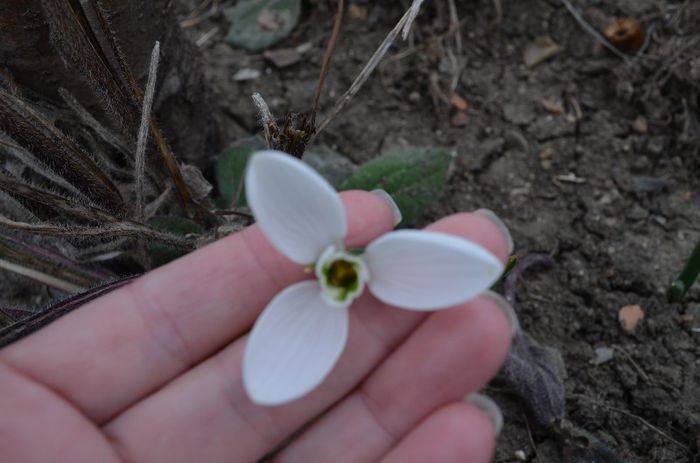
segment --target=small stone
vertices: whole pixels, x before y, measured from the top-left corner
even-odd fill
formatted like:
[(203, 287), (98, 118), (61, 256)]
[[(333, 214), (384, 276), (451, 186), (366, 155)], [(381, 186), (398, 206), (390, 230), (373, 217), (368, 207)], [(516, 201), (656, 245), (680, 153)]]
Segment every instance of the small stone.
[(530, 102), (522, 99), (506, 103), (503, 106), (503, 115), (505, 120), (512, 124), (521, 126), (528, 125), (536, 117)]
[(600, 365), (609, 361), (613, 359), (614, 355), (614, 351), (612, 348), (604, 347), (599, 347), (595, 349), (595, 358), (590, 362), (596, 365)]
[(452, 126), (457, 127), (463, 127), (467, 126), (469, 121), (467, 113), (463, 111), (459, 111), (451, 118), (451, 122)]
[(413, 91), (409, 94), (408, 99), (409, 101), (413, 103), (417, 103), (421, 101), (422, 98), (420, 93), (416, 91)]
[(642, 207), (635, 203), (631, 208), (626, 209), (625, 214), (626, 218), (632, 221), (639, 221), (644, 220), (648, 218), (649, 214), (648, 210)]
[(540, 101), (540, 103), (544, 109), (548, 112), (552, 114), (558, 115), (564, 113), (564, 108), (561, 100), (554, 97), (549, 97)]
[(257, 69), (249, 68), (242, 68), (234, 74), (232, 80), (238, 82), (258, 79), (261, 75), (261, 71)]
[(284, 68), (297, 63), (301, 60), (301, 53), (295, 48), (290, 48), (288, 49), (268, 50), (263, 53), (263, 56), (271, 62), (276, 68)]
[(355, 4), (356, 3), (351, 3), (348, 7), (347, 13), (349, 18), (363, 21), (367, 20), (368, 15), (368, 11), (367, 6)]
[(549, 37), (543, 36), (545, 37), (539, 37), (529, 44), (526, 47), (523, 54), (523, 58), (524, 62), (527, 67), (533, 67), (549, 59), (562, 51), (562, 48)]
[(644, 311), (640, 306), (635, 304), (636, 305), (628, 305), (621, 308), (618, 313), (618, 319), (623, 330), (630, 334), (634, 333), (639, 323), (644, 319), (645, 315)]
[(456, 93), (453, 93), (451, 97), (451, 103), (453, 107), (454, 107), (461, 112), (467, 111), (468, 107), (469, 107), (468, 103), (463, 97)]
[(646, 134), (648, 131), (648, 123), (647, 119), (643, 116), (639, 116), (633, 121), (632, 125), (632, 129), (636, 132), (640, 134)]
[(542, 168), (545, 170), (551, 170), (553, 163), (553, 156), (554, 152), (551, 147), (547, 147), (542, 151), (538, 155)]
[(529, 144), (527, 140), (522, 133), (518, 130), (508, 130), (504, 135), (506, 149), (511, 149), (527, 153), (529, 150)]

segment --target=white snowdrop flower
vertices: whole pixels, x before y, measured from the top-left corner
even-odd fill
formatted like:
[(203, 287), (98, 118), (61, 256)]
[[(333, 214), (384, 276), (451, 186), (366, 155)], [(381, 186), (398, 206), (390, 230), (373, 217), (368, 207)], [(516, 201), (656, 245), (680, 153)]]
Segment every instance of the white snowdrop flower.
[(243, 379), (245, 390), (252, 401), (261, 405), (279, 405), (296, 399), (308, 393), (323, 381), (340, 357), (348, 336), (349, 311), (366, 286), (375, 297), (383, 302), (403, 309), (425, 311), (451, 307), (476, 297), (495, 282), (503, 270), (501, 262), (486, 249), (470, 241), (446, 234), (428, 231), (402, 230), (386, 233), (372, 242), (360, 253), (344, 248), (347, 231), (346, 213), (338, 193), (311, 167), (283, 152), (263, 151), (251, 156), (245, 179), (247, 201), (263, 233), (275, 248), (294, 262), (314, 268), (317, 279), (292, 284), (274, 297), (257, 320), (248, 339), (243, 361)]

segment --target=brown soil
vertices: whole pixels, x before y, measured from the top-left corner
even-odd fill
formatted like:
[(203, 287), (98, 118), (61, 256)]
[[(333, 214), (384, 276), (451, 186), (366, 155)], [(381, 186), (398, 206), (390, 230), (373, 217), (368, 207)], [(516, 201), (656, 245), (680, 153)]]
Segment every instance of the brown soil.
[[(700, 331), (700, 284), (690, 291), (683, 304), (667, 304), (665, 290), (700, 237), (700, 128), (698, 121), (700, 78), (700, 8), (696, 2), (675, 0), (573, 1), (586, 20), (601, 31), (609, 18), (627, 16), (639, 19), (648, 32), (643, 57), (625, 60), (603, 49), (595, 38), (581, 29), (561, 0), (502, 0), (503, 16), (497, 23), (493, 0), (457, 1), (462, 47), (461, 53), (451, 30), (447, 0), (426, 2), (409, 41), (396, 43), (379, 69), (345, 111), (319, 137), (316, 142), (359, 164), (394, 146), (446, 147), (456, 153), (455, 168), (445, 193), (422, 218), (421, 224), (453, 212), (488, 207), (502, 217), (513, 233), (519, 258), (538, 252), (551, 255), (555, 265), (548, 271), (526, 273), (518, 288), (518, 310), (523, 328), (542, 344), (558, 349), (566, 364), (566, 420), (581, 433), (587, 432), (627, 462), (697, 462), (700, 431)], [(260, 91), (276, 116), (310, 109), (323, 51), (333, 23), (333, 2), (308, 1), (296, 33), (275, 48), (312, 45), (299, 63), (278, 70), (262, 56), (233, 49), (223, 41), (228, 23), (218, 16), (187, 29), (196, 40), (216, 26), (220, 31), (203, 44), (208, 78), (215, 90), (230, 141), (259, 132), (257, 116), (249, 95)], [(323, 112), (344, 92), (380, 42), (402, 14), (409, 2), (353, 1), (367, 16), (346, 20), (321, 101)], [(498, 381), (487, 390), (503, 407), (506, 422), (495, 461), (515, 462), (515, 452), (522, 450), (530, 462), (620, 461), (602, 451), (583, 456), (569, 453), (572, 443), (550, 428), (538, 428), (521, 400)], [(561, 46), (561, 51), (533, 68), (525, 67), (523, 52), (542, 35)], [(637, 303), (646, 315), (632, 334), (625, 331), (617, 320), (620, 308)], [(231, 76), (244, 67), (261, 70), (259, 79), (236, 83)], [(468, 103), (464, 116), (448, 101), (453, 78), (456, 92)], [(596, 365), (596, 347), (613, 349), (612, 359)], [(182, 0), (183, 15), (199, 1)]]
[[(689, 48), (700, 11), (687, 2), (635, 0), (577, 2), (579, 10), (599, 31), (611, 17), (630, 16), (640, 19), (650, 35), (642, 58), (624, 62), (582, 30), (559, 0), (503, 1), (504, 15), (496, 24), (492, 1), (457, 2), (463, 48), (461, 57), (449, 29), (448, 2), (426, 2), (410, 43), (397, 43), (375, 76), (317, 141), (357, 163), (367, 160), (388, 148), (402, 145), (439, 146), (455, 150), (458, 163), (445, 194), (424, 217), (424, 222), (452, 212), (487, 207), (498, 213), (512, 229), (520, 258), (534, 252), (551, 254), (556, 264), (549, 272), (527, 273), (517, 295), (523, 328), (542, 343), (560, 350), (566, 365), (566, 420), (592, 435), (626, 461), (671, 462), (695, 461), (700, 423), (700, 334), (691, 330), (700, 324), (700, 292), (696, 287), (682, 304), (667, 304), (664, 292), (700, 236), (697, 98), (700, 76), (689, 64), (700, 55)], [(309, 109), (324, 46), (332, 25), (332, 9), (311, 3), (296, 33), (277, 48), (310, 43), (313, 47), (298, 64), (277, 70), (261, 56), (230, 49), (220, 35), (205, 46), (209, 75), (220, 96), (219, 101), (234, 127), (233, 136), (257, 132), (257, 119), (249, 95), (259, 90), (277, 116)], [(402, 12), (401, 5), (357, 1), (356, 5), (367, 10), (367, 19), (349, 19), (345, 24), (322, 101), (327, 108), (347, 87)], [(513, 453), (521, 449), (531, 461), (615, 461), (611, 455), (590, 454), (588, 459), (567, 454), (567, 443), (533, 424), (521, 401), (506, 388), (494, 385), (490, 391), (504, 407), (506, 426), (499, 442), (496, 462), (516, 461)], [(540, 36), (546, 36), (562, 47), (561, 53), (530, 69), (523, 64), (523, 51)], [(629, 304), (639, 304), (646, 316), (632, 335), (624, 331), (618, 321), (618, 310)], [(456, 111), (438, 93), (450, 94), (450, 80), (457, 75), (456, 92), (468, 102), (467, 118), (455, 119)], [(245, 66), (262, 70), (262, 78), (244, 83), (232, 83), (232, 75)], [(594, 362), (596, 347), (612, 348), (613, 359), (598, 365)], [(450, 54), (463, 61), (465, 69), (455, 74)], [(191, 32), (198, 37), (210, 23)]]

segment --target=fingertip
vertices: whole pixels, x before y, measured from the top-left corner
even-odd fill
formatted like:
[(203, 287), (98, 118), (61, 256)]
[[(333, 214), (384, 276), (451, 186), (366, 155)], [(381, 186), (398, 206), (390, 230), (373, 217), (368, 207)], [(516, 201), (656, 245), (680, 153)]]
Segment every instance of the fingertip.
[(509, 256), (509, 248), (512, 241), (504, 231), (504, 228), (491, 219), (486, 215), (482, 213), (473, 212), (471, 213), (459, 213), (451, 215), (439, 220), (428, 227), (430, 230), (444, 232), (459, 236), (479, 244), (484, 247), (505, 263)]
[(396, 215), (393, 207), (387, 200), (380, 195), (366, 191), (352, 190), (340, 193), (341, 199), (345, 207), (348, 221), (348, 236), (345, 244), (350, 247), (363, 246), (382, 234), (394, 229)]
[(486, 349), (483, 353), (483, 364), (485, 368), (490, 368), (489, 377), (494, 376), (502, 366), (509, 351), (514, 329), (510, 316), (500, 302), (494, 298), (489, 294), (482, 294), (474, 303), (479, 311), (479, 319), (476, 323), (481, 327), (483, 339), (481, 345)]
[(410, 432), (382, 461), (383, 463), (394, 462), (408, 463), (429, 461), (486, 463), (490, 462), (495, 450), (495, 433), (489, 417), (474, 406), (469, 404), (459, 402), (447, 405), (435, 411)]

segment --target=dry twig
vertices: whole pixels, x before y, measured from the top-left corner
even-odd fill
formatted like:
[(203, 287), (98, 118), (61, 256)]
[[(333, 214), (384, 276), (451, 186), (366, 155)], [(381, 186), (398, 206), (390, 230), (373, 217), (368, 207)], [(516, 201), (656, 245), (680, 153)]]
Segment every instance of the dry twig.
[(146, 90), (143, 102), (143, 106), (140, 125), (138, 135), (135, 155), (136, 159), (135, 171), (136, 193), (136, 197), (135, 220), (143, 222), (145, 202), (144, 193), (146, 154), (149, 127), (151, 120), (151, 111), (154, 98), (160, 52), (160, 44), (157, 40), (152, 51), (147, 82)]
[(308, 143), (311, 143), (316, 137), (344, 108), (354, 97), (366, 82), (401, 32), (405, 40), (411, 29), (410, 28), (419, 10), (423, 0), (413, 0), (411, 7), (406, 12), (380, 45), (348, 89), (339, 99), (326, 118), (318, 127), (315, 134), (311, 138)]

